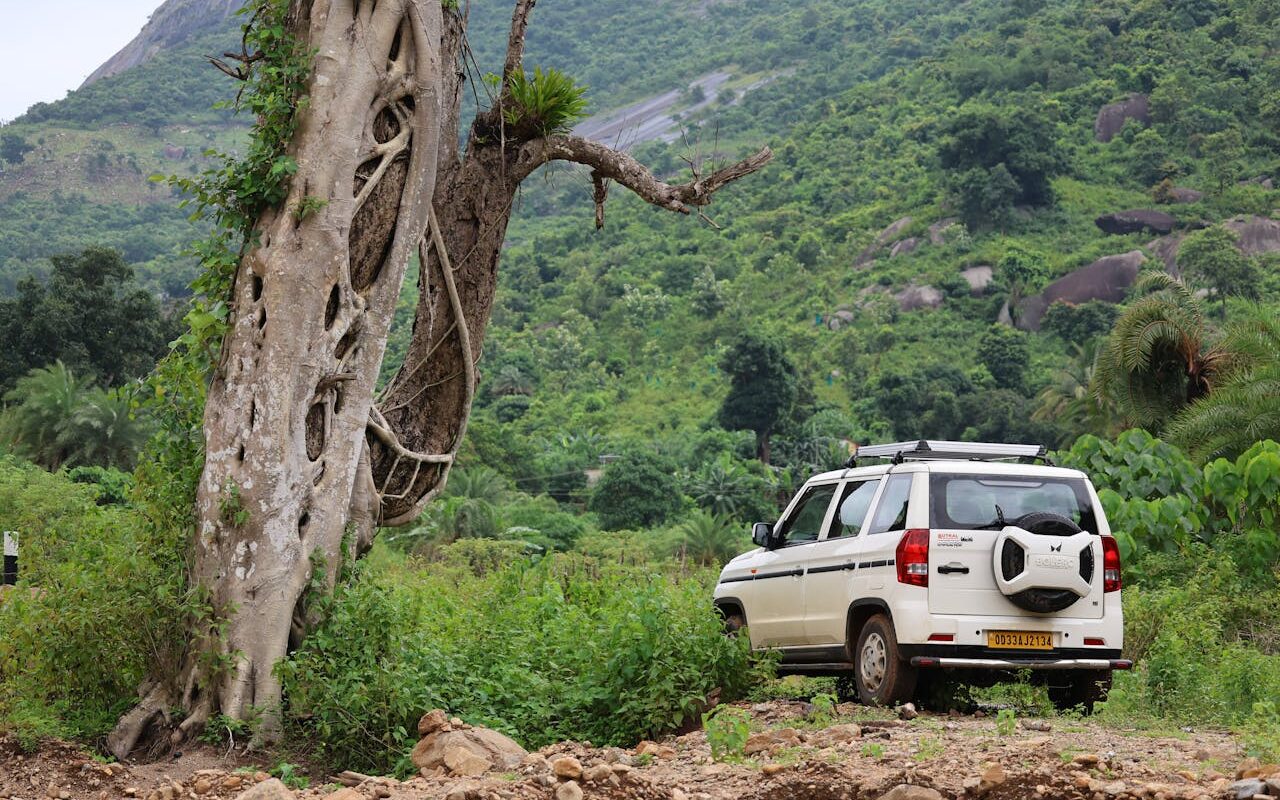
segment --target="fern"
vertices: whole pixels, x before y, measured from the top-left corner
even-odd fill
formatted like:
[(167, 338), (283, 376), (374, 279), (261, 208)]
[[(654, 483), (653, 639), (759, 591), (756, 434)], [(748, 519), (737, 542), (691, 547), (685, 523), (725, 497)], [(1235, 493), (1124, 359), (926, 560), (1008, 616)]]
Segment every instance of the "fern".
[(554, 68), (544, 71), (538, 67), (531, 78), (523, 73), (515, 73), (507, 80), (511, 104), (503, 109), (503, 119), (508, 128), (507, 135), (512, 138), (525, 139), (568, 132), (576, 121), (584, 117), (587, 105), (585, 97), (586, 88), (575, 83), (570, 76)]

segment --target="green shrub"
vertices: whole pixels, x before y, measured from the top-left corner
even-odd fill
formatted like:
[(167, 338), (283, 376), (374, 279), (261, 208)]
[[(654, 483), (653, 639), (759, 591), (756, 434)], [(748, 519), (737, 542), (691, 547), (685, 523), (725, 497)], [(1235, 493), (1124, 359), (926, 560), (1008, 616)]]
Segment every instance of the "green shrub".
[(683, 505), (683, 497), (674, 474), (675, 466), (666, 459), (646, 452), (634, 452), (608, 465), (591, 495), (590, 508), (598, 514), (602, 526), (607, 530), (647, 528), (662, 524), (679, 512)]
[(741, 758), (750, 735), (751, 714), (744, 709), (726, 705), (720, 705), (702, 716), (702, 723), (705, 730), (712, 757), (714, 761), (737, 760)]
[(0, 601), (0, 726), (28, 740), (46, 736), (89, 738), (105, 733), (136, 698), (136, 690), (154, 659), (171, 651), (168, 645), (180, 639), (185, 599), (179, 543), (158, 539), (139, 515), (122, 506), (99, 506), (97, 487), (75, 483), (9, 457), (0, 457), (0, 517), (6, 529), (19, 531), (21, 539), (19, 586)]
[(584, 517), (563, 511), (554, 500), (546, 496), (532, 497), (522, 496), (501, 507), (502, 517), (509, 531), (513, 528), (528, 529), (528, 533), (521, 532), (520, 537), (559, 550), (569, 550), (590, 527)]
[(480, 577), (467, 570), (396, 560), (382, 548), (377, 561), (357, 567), (357, 578), (329, 603), (327, 620), (280, 669), (295, 732), (315, 740), (318, 754), (332, 764), (365, 771), (390, 769), (414, 743), (417, 717), (431, 708), (442, 707), (470, 722), (499, 729), (531, 748), (568, 738), (620, 745), (676, 727), (700, 713), (707, 693), (719, 686), (727, 699), (742, 693), (753, 676), (745, 638), (724, 638), (710, 600), (710, 572), (666, 577), (650, 567), (605, 564), (577, 555), (555, 555), (533, 563), (523, 559)]
[(1124, 590), (1126, 655), (1138, 662), (1132, 672), (1115, 673), (1115, 683), (1104, 715), (1117, 720), (1164, 719), (1181, 723), (1246, 724), (1256, 704), (1280, 696), (1280, 650), (1276, 647), (1280, 630), (1280, 613), (1274, 608), (1275, 586), (1261, 592), (1251, 590), (1229, 555), (1214, 553), (1201, 544), (1184, 557), (1154, 557), (1158, 562), (1179, 562), (1176, 568), (1147, 567), (1148, 585), (1129, 586)]

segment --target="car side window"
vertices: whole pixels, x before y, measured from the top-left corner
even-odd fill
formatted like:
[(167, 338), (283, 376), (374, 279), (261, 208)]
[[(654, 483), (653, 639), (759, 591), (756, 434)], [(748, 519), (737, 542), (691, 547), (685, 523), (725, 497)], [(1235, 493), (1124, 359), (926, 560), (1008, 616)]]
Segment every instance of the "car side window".
[(782, 531), (784, 544), (791, 544), (817, 541), (828, 509), (835, 494), (836, 484), (826, 484), (812, 487), (806, 491), (791, 514), (785, 522)]
[(880, 484), (880, 478), (870, 480), (854, 481), (846, 485), (828, 535), (828, 539), (855, 536), (860, 532), (876, 491)]
[(873, 517), (869, 533), (874, 534), (905, 529), (906, 523), (907, 511), (913, 476), (909, 474), (891, 475), (887, 481), (878, 506)]

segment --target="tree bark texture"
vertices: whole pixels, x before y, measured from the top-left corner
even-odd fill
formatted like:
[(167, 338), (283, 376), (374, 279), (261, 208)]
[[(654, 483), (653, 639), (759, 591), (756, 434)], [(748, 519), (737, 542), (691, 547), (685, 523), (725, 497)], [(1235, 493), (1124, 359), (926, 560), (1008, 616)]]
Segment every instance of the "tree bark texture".
[[(264, 214), (255, 226), (257, 241), (240, 262), (234, 281), (230, 329), (222, 344), (222, 360), (208, 388), (204, 425), (206, 459), (197, 497), (198, 526), (192, 546), (193, 582), (207, 591), (220, 626), (195, 633), (182, 676), (152, 687), (107, 740), (117, 757), (128, 756), (145, 733), (156, 747), (170, 746), (201, 727), (213, 711), (241, 720), (262, 713), (264, 739), (278, 732), (281, 689), (272, 669), (306, 625), (303, 597), (313, 581), (330, 589), (360, 510), (352, 499), (369, 496), (360, 468), (374, 388), (404, 270), (427, 222), (440, 144), (442, 8), (437, 0), (313, 0), (295, 4), (294, 29), (315, 54), (308, 96), (289, 150), (298, 165), (285, 204)], [(175, 729), (166, 724), (171, 707), (186, 715)], [(168, 730), (167, 743), (153, 735)]]

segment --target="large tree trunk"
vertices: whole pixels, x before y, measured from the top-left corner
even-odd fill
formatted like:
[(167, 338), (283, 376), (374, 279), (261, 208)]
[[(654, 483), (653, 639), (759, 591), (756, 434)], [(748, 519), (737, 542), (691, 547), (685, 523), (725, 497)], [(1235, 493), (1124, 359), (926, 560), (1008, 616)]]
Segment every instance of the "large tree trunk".
[(212, 711), (243, 720), (252, 710), (264, 713), (262, 735), (270, 739), (278, 730), (281, 693), (273, 668), (305, 625), (303, 599), (313, 580), (331, 588), (356, 503), (369, 498), (360, 468), (373, 393), (406, 264), (426, 225), (439, 151), (442, 12), (439, 0), (315, 0), (300, 5), (295, 28), (315, 54), (309, 91), (290, 150), (298, 165), (286, 202), (257, 221), (258, 243), (244, 255), (234, 279), (232, 324), (207, 395), (204, 427), (206, 459), (197, 497), (199, 527), (192, 546), (193, 580), (207, 592), (221, 627), (196, 633), (182, 676), (155, 686), (109, 737), (109, 748), (121, 758), (134, 749), (140, 735), (161, 730), (171, 707), (187, 713), (168, 745), (200, 727)]
[[(209, 592), (218, 620), (196, 636), (182, 676), (146, 687), (141, 704), (122, 719), (107, 744), (119, 758), (135, 750), (141, 735), (167, 729), (169, 708), (181, 708), (187, 716), (159, 746), (171, 746), (200, 728), (215, 710), (236, 719), (266, 708), (264, 737), (278, 732), (280, 689), (271, 669), (313, 624), (304, 603), (309, 585), (331, 592), (340, 562), (367, 549), (379, 525), (408, 524), (442, 488), (466, 427), (478, 376), (476, 367), (494, 298), (502, 244), (519, 184), (541, 165), (557, 159), (589, 166), (600, 225), (609, 181), (617, 181), (655, 205), (682, 213), (707, 205), (718, 188), (762, 168), (772, 158), (769, 150), (679, 186), (661, 182), (627, 154), (572, 136), (517, 137), (505, 129), (502, 110), (513, 102), (506, 79), (521, 70), (525, 31), (535, 0), (516, 0), (499, 97), (475, 119), (465, 155), (459, 146), (465, 20), (429, 0), (314, 0), (305, 27), (317, 56), (309, 104), (294, 142), (299, 166), (287, 204), (259, 221), (260, 245), (246, 255), (236, 276), (234, 325), (223, 346), (224, 360), (209, 389), (205, 419), (206, 463), (198, 494), (200, 529), (193, 547), (194, 577)], [(421, 257), (420, 296), (406, 359), (376, 406), (372, 395), (407, 257), (416, 245)], [(307, 196), (328, 201), (316, 214), (298, 220), (293, 212)], [(229, 665), (215, 674), (207, 670), (216, 661)]]

